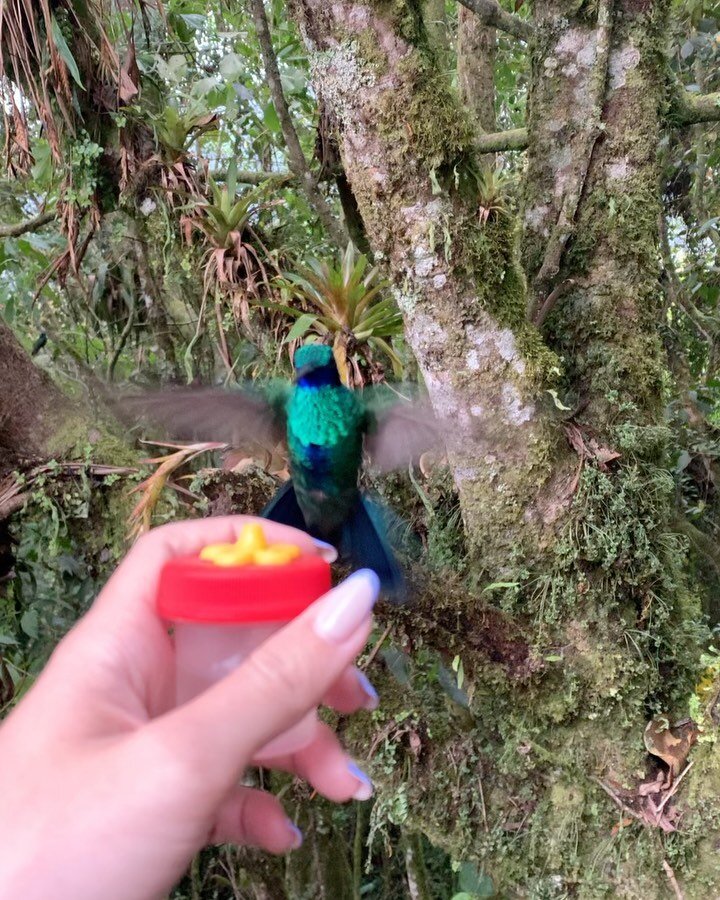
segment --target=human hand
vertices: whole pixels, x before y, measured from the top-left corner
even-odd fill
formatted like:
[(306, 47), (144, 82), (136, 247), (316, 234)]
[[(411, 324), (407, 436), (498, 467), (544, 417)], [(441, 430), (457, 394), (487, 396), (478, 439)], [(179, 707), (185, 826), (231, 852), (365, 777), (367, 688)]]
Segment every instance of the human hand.
[[(256, 751), (323, 701), (344, 713), (375, 706), (378, 699), (369, 683), (351, 664), (368, 638), (378, 581), (371, 572), (356, 573), (270, 638), (239, 669), (184, 706), (173, 710), (174, 662), (171, 638), (155, 611), (155, 598), (161, 566), (171, 557), (194, 553), (207, 543), (233, 540), (250, 517), (237, 516), (173, 524), (151, 531), (129, 552), (87, 614), (57, 648), (35, 685), (0, 727), (0, 795), (3, 809), (0, 842), (0, 898), (39, 898), (127, 900), (156, 897), (170, 890), (198, 849), (211, 842), (251, 844), (279, 854), (299, 846), (302, 835), (286, 817), (277, 798), (238, 784)], [(272, 761), (274, 766), (302, 776), (330, 800), (366, 799), (373, 791), (369, 780), (344, 753), (331, 729), (321, 724), (314, 742), (291, 757)], [(306, 553), (324, 553), (323, 548), (301, 531), (261, 520), (270, 542), (294, 542)]]

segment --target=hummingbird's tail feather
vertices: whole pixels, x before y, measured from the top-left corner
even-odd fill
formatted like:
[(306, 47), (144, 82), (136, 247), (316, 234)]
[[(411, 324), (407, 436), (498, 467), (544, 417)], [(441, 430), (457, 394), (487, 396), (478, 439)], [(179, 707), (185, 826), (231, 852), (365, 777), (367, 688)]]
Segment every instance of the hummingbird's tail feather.
[(298, 504), (292, 480), (287, 480), (263, 510), (261, 516), (266, 519), (307, 531), (307, 526), (302, 512)]
[(405, 601), (407, 592), (405, 580), (389, 542), (382, 509), (366, 496), (362, 495), (353, 512), (342, 528), (340, 553), (355, 567), (373, 569), (380, 579), (382, 591), (392, 603), (400, 604)]

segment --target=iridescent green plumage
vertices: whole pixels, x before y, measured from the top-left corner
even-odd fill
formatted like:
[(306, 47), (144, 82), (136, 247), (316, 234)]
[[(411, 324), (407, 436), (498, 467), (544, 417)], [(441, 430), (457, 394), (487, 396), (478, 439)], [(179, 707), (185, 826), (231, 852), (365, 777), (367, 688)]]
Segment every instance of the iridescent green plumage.
[(286, 405), (289, 462), (298, 502), (303, 512), (308, 526), (321, 531), (328, 537), (341, 526), (357, 499), (358, 474), (362, 463), (363, 439), (366, 428), (367, 415), (356, 395), (340, 385), (312, 388), (295, 386)]
[(342, 386), (331, 348), (317, 344), (300, 347), (295, 356), (295, 383), (275, 382), (264, 387), (250, 386), (239, 392), (213, 389), (166, 391), (128, 401), (184, 438), (191, 435), (198, 440), (223, 440), (236, 446), (249, 440), (273, 445), (283, 438), (287, 443), (291, 480), (284, 485), (263, 513), (264, 517), (302, 528), (317, 538), (336, 544), (348, 563), (375, 569), (388, 593), (397, 597), (401, 590), (402, 578), (384, 533), (382, 518), (376, 506), (359, 490), (359, 476), (365, 454), (380, 469), (387, 470), (405, 465), (438, 439), (430, 407), (404, 402), (378, 402), (377, 391), (354, 392)]

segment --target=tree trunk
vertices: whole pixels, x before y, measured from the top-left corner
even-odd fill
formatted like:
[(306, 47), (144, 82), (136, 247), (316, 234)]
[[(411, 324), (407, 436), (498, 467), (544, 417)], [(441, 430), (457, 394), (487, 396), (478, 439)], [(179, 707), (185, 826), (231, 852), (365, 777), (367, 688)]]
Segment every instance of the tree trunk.
[(56, 385), (49, 375), (36, 365), (20, 344), (8, 325), (0, 317), (0, 473), (8, 471), (36, 458), (74, 458), (83, 456), (91, 445), (97, 462), (120, 465), (135, 462), (134, 455), (122, 441), (111, 435), (86, 402), (71, 398)]
[(43, 370), (37, 367), (18, 341), (9, 326), (0, 318), (0, 452), (3, 458), (0, 464), (0, 470), (11, 468), (21, 459), (42, 455), (72, 405)]
[[(453, 420), (451, 461), (467, 531), (475, 545), (483, 547), (483, 560), (493, 577), (502, 578), (508, 561), (522, 548), (529, 559), (538, 553), (543, 533), (567, 498), (536, 492), (548, 473), (547, 461), (555, 442), (536, 404), (554, 357), (541, 346), (535, 331), (524, 322), (524, 282), (515, 257), (514, 225), (508, 216), (494, 215), (485, 223), (479, 214), (472, 142), (472, 128), (457, 99), (446, 87), (428, 46), (421, 15), (414, 6), (399, 4), (397, 14), (347, 1), (330, 5), (305, 0), (292, 4), (311, 55), (316, 86), (341, 123), (343, 162), (376, 256), (387, 263), (406, 325), (406, 336), (414, 352), (436, 409)], [(562, 473), (566, 488), (572, 477), (568, 471)]]
[[(707, 836), (701, 874), (693, 870), (690, 854), (719, 811), (718, 801), (689, 779), (699, 793), (689, 827), (661, 841), (638, 784), (645, 770), (655, 773), (662, 764), (643, 747), (644, 726), (653, 715), (684, 716), (696, 677), (699, 649), (706, 638), (697, 594), (688, 575), (685, 539), (675, 532), (674, 491), (663, 410), (672, 386), (658, 334), (661, 298), (657, 236), (660, 173), (656, 154), (662, 136), (665, 83), (663, 40), (668, 5), (659, 0), (535, 1), (528, 130), (529, 150), (521, 248), (527, 281), (518, 267), (512, 219), (504, 212), (478, 217), (471, 125), (435, 65), (415, 2), (293, 0), (291, 4), (309, 51), (316, 86), (340, 121), (342, 159), (374, 249), (392, 276), (407, 332), (435, 408), (452, 418), (449, 457), (470, 544), (480, 551), (479, 580), (494, 581), (491, 594), (511, 617), (505, 618), (451, 583), (427, 584), (414, 613), (396, 613), (394, 639), (414, 651), (414, 677), (409, 687), (384, 678), (375, 728), (387, 737), (372, 761), (382, 791), (374, 814), (423, 832), (458, 859), (476, 859), (495, 883), (499, 896), (661, 897), (681, 883), (688, 897), (720, 893), (720, 871)], [(467, 701), (437, 698), (437, 655), (461, 660)], [(664, 799), (670, 831), (677, 827), (682, 792)], [(713, 749), (703, 749), (700, 759), (714, 786), (720, 782)], [(607, 794), (628, 789), (624, 818)], [(347, 738), (367, 747), (366, 730), (353, 722)], [(513, 634), (514, 627), (531, 636), (528, 643)]]
[[(457, 60), (459, 94), (462, 101), (470, 112), (478, 133), (496, 131), (494, 69), (497, 49), (496, 42), (496, 30), (482, 24), (476, 14), (460, 5), (458, 13)], [(490, 168), (494, 168), (494, 154), (487, 154), (482, 159), (483, 164)]]

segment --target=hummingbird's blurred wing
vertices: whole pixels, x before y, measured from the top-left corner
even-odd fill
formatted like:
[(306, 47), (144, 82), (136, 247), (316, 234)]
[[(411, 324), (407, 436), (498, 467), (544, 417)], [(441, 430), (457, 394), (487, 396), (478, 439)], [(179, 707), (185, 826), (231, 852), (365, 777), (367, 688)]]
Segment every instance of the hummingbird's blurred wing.
[(407, 467), (411, 463), (417, 463), (421, 455), (427, 451), (443, 447), (440, 423), (427, 399), (405, 399), (403, 395), (417, 392), (402, 384), (398, 393), (384, 386), (375, 386), (363, 389), (362, 394), (368, 415), (368, 427), (365, 438), (365, 450), (369, 458), (369, 467), (382, 472), (386, 472)]
[(238, 447), (250, 442), (272, 447), (285, 438), (285, 401), (289, 387), (284, 383), (272, 383), (265, 391), (250, 385), (237, 390), (225, 390), (221, 388), (172, 388), (148, 391), (133, 395), (127, 394), (119, 398), (116, 404), (124, 422), (144, 420), (161, 426), (176, 440), (219, 441)]

